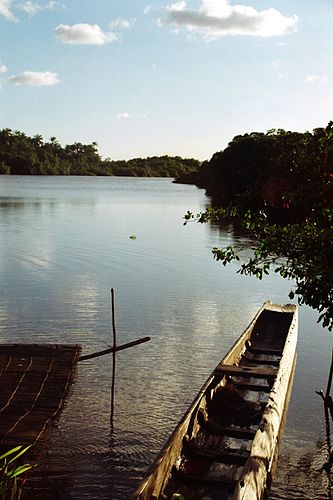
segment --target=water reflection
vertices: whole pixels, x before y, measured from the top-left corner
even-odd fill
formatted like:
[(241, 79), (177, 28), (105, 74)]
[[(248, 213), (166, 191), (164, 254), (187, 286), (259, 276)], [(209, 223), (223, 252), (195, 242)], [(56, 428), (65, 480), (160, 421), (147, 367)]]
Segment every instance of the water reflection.
[(46, 200), (42, 198), (31, 198), (27, 199), (23, 198), (2, 197), (0, 201), (0, 210), (3, 217), (9, 218), (21, 213), (28, 209), (29, 210), (36, 214), (42, 212), (48, 212), (51, 214), (55, 214), (57, 209), (58, 210), (66, 209), (67, 205), (73, 208), (82, 208), (82, 206), (89, 207), (90, 211), (95, 205), (94, 199), (90, 200), (86, 198), (75, 200), (58, 200), (55, 198)]

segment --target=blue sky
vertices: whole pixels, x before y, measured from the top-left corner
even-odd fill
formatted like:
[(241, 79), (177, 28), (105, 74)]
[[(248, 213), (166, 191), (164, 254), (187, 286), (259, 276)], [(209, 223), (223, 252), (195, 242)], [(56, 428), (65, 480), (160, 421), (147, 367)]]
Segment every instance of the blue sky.
[(208, 160), (214, 152), (222, 150), (235, 135), (274, 128), (303, 131), (326, 125), (333, 117), (333, 0), (157, 0), (58, 0), (0, 0), (0, 127), (23, 131), (29, 135), (41, 134), (45, 140), (55, 135), (61, 144), (97, 142), (102, 156), (117, 159), (167, 154)]

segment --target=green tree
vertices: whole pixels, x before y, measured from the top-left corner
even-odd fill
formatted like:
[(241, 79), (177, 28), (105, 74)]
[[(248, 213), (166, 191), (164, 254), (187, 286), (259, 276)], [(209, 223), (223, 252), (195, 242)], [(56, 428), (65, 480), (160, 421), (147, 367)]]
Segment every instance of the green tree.
[(176, 179), (182, 177), (186, 174), (197, 171), (200, 165), (200, 161), (193, 159), (184, 159), (177, 156), (175, 157), (166, 155), (159, 157), (156, 156), (144, 158), (134, 158), (127, 161), (123, 160), (117, 161), (105, 160), (104, 164), (111, 171), (113, 175), (122, 176), (164, 177), (175, 177)]
[(2, 174), (9, 175), (10, 173), (10, 168), (4, 161), (0, 161), (0, 174)]
[(16, 131), (12, 134), (11, 134), (8, 140), (6, 149), (1, 159), (8, 165), (10, 166), (12, 174), (16, 174), (25, 175), (33, 172), (37, 163), (37, 155), (35, 146), (32, 139), (31, 139), (25, 134), (19, 131)]

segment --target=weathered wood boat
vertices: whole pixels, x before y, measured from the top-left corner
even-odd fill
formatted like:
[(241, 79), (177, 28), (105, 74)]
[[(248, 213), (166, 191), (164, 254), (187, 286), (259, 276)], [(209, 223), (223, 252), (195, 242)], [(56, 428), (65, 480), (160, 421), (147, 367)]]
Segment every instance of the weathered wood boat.
[(132, 497), (138, 500), (157, 499), (170, 499), (174, 493), (181, 494), (187, 500), (193, 499), (212, 500), (218, 499), (247, 500), (262, 499), (270, 485), (280, 437), (291, 388), (296, 356), (297, 331), (298, 327), (297, 305), (277, 305), (266, 302), (228, 353), (217, 366), (164, 446)]

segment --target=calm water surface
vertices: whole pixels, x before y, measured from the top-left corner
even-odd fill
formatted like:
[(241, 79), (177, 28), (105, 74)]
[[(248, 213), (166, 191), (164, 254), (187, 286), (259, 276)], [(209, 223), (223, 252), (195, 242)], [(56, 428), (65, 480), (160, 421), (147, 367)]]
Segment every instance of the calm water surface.
[[(0, 177), (0, 342), (60, 342), (81, 344), (84, 354), (103, 349), (112, 343), (110, 320), (110, 287), (116, 288), (117, 339), (121, 343), (149, 335), (151, 342), (117, 353), (116, 400), (114, 422), (110, 423), (110, 392), (112, 360), (106, 357), (79, 363), (76, 379), (61, 417), (49, 439), (48, 451), (41, 453), (38, 470), (29, 487), (27, 498), (72, 499), (127, 499), (148, 466), (208, 375), (242, 331), (265, 300), (287, 303), (290, 284), (273, 275), (261, 282), (237, 275), (234, 267), (224, 268), (212, 260), (210, 249), (214, 246), (245, 239), (230, 228), (223, 230), (206, 225), (191, 224), (183, 228), (182, 217), (189, 208), (195, 212), (205, 209), (209, 202), (203, 191), (191, 186), (175, 185), (168, 179), (57, 177)], [(317, 314), (303, 306), (300, 310), (300, 320), (297, 367), (277, 475), (271, 493), (273, 499), (329, 499), (327, 476), (322, 468), (326, 460), (325, 428), (321, 401), (315, 391), (325, 386), (330, 359), (331, 339), (330, 333), (316, 324)]]

